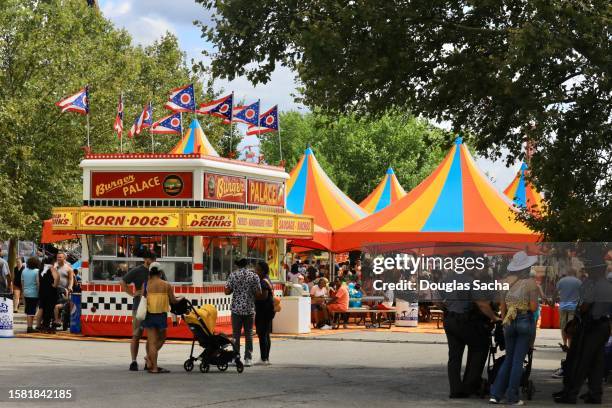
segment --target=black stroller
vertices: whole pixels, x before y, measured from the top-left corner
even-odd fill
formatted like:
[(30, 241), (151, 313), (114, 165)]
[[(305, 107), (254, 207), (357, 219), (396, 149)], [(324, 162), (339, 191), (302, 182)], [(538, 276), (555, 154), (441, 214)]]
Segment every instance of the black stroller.
[[(497, 323), (492, 331), (492, 340), (489, 352), (488, 360), (487, 364), (488, 388), (492, 386), (499, 371), (504, 361), (506, 356), (505, 354), (497, 358), (495, 357), (497, 350), (504, 351), (505, 349), (505, 343), (503, 329), (501, 323)], [(523, 372), (521, 380), (521, 391), (527, 400), (531, 400), (536, 390), (533, 382), (530, 378), (533, 358), (533, 348), (530, 348), (523, 365)]]
[[(171, 312), (176, 315), (181, 315), (190, 329), (194, 336), (189, 357), (184, 363), (184, 369), (188, 372), (193, 371), (196, 361), (200, 361), (199, 368), (202, 373), (207, 373), (210, 369), (210, 365), (216, 365), (219, 371), (227, 371), (230, 362), (234, 362), (238, 373), (242, 373), (244, 369), (244, 365), (240, 359), (240, 355), (235, 346), (232, 340), (223, 333), (216, 335), (208, 328), (203, 318), (208, 313), (212, 314), (213, 322), (216, 318), (216, 308), (212, 305), (205, 305), (201, 308), (197, 309), (186, 299), (182, 299), (176, 304), (171, 306)], [(194, 356), (195, 341), (204, 349), (200, 355)]]

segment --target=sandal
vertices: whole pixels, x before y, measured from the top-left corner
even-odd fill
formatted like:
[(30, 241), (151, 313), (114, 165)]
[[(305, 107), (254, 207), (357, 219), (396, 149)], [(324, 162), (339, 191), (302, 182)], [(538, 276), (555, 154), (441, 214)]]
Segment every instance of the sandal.
[(160, 367), (159, 366), (157, 371), (153, 371), (149, 370), (149, 373), (153, 374), (170, 373), (170, 371), (166, 369)]
[(561, 344), (563, 343), (558, 343), (558, 344), (563, 352), (567, 353), (569, 351), (569, 347), (568, 346)]

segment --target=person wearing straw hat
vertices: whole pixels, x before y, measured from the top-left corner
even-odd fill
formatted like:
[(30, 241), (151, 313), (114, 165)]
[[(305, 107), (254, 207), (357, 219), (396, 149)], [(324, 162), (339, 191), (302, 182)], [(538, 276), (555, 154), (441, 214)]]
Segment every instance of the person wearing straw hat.
[(516, 252), (507, 268), (508, 274), (506, 281), (511, 287), (500, 300), (501, 310), (504, 328), (504, 335), (506, 347), (506, 357), (498, 372), (491, 389), (490, 403), (499, 404), (505, 395), (509, 405), (524, 405), (523, 401), (519, 399), (519, 390), (523, 373), (523, 364), (531, 346), (532, 340), (535, 335), (536, 324), (533, 316), (538, 308), (539, 289), (534, 279), (530, 277), (530, 269), (537, 261), (537, 256), (531, 256), (523, 251)]

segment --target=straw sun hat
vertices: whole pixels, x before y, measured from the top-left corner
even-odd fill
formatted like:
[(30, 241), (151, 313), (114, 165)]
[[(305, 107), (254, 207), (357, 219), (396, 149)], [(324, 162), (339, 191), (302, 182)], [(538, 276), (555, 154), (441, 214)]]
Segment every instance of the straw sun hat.
[(507, 268), (507, 270), (511, 272), (520, 271), (528, 268), (534, 265), (537, 261), (538, 257), (536, 256), (531, 256), (527, 255), (527, 253), (523, 251), (519, 251), (513, 255), (512, 259)]

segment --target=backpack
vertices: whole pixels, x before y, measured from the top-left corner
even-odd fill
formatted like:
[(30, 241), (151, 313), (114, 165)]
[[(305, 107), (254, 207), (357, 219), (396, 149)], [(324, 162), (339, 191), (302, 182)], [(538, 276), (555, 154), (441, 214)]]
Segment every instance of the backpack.
[(273, 308), (274, 313), (280, 312), (282, 308), (281, 305), (281, 298), (277, 296), (274, 295), (274, 291), (272, 283), (268, 280), (267, 283), (269, 287), (270, 288), (268, 297), (271, 298), (271, 301)]

